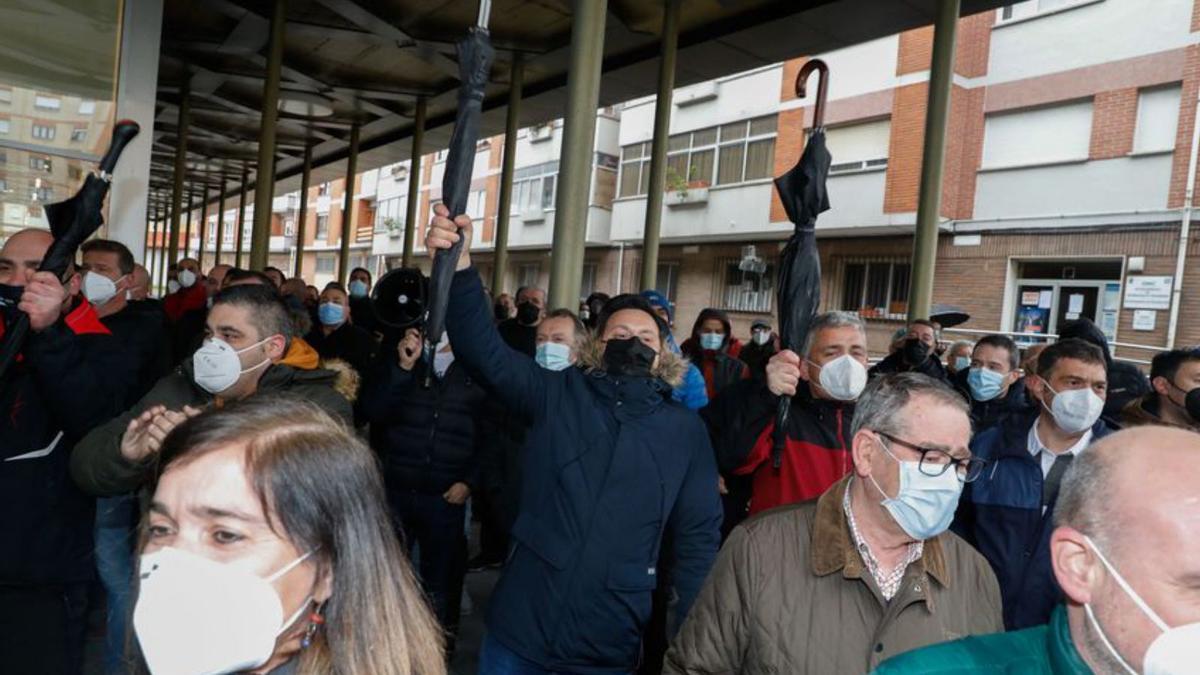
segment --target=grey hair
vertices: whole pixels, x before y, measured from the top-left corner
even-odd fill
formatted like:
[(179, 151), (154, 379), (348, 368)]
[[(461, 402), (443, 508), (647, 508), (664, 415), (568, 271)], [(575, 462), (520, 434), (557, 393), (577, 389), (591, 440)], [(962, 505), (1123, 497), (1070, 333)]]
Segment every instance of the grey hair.
[(1113, 462), (1107, 459), (1108, 452), (1096, 452), (1094, 446), (1077, 454), (1064, 475), (1054, 509), (1054, 523), (1056, 527), (1067, 526), (1086, 534), (1098, 541), (1104, 540), (1104, 524), (1110, 521), (1109, 499), (1111, 495), (1110, 483), (1113, 475)]
[(807, 356), (816, 340), (816, 335), (823, 330), (836, 328), (853, 327), (866, 337), (866, 326), (862, 319), (856, 314), (844, 311), (830, 311), (817, 315), (810, 325), (803, 347), (802, 356)]
[(969, 416), (969, 408), (963, 397), (943, 382), (919, 373), (906, 372), (878, 377), (869, 382), (857, 402), (851, 428), (852, 436), (865, 429), (896, 436), (907, 435), (906, 416), (901, 413), (916, 395), (929, 396), (941, 404), (959, 411), (965, 416)]
[(953, 353), (957, 349), (961, 347), (966, 347), (970, 352), (974, 347), (974, 343), (968, 340), (957, 340), (951, 344), (947, 350), (947, 353)]

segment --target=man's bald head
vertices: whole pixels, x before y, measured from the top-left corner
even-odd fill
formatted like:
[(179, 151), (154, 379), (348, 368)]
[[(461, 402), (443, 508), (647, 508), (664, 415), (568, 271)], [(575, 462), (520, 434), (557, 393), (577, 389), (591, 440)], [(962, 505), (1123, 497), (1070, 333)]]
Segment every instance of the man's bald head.
[[(33, 228), (28, 228), (11, 235), (0, 250), (0, 283), (16, 286), (25, 286), (27, 277), (37, 270), (54, 239), (48, 230)], [(74, 266), (70, 265), (68, 270), (73, 272)]]
[(1200, 500), (1195, 493), (1195, 485), (1200, 484), (1200, 434), (1169, 427), (1145, 426), (1120, 431), (1093, 443), (1074, 460), (1063, 481), (1055, 509), (1055, 525), (1071, 527), (1111, 546), (1121, 546), (1120, 535), (1132, 529), (1143, 530), (1153, 521), (1164, 519), (1175, 522), (1182, 508), (1195, 510), (1196, 524), (1200, 525)]
[(206, 278), (206, 289), (209, 297), (213, 297), (222, 289), (226, 275), (233, 267), (223, 263), (212, 266)]

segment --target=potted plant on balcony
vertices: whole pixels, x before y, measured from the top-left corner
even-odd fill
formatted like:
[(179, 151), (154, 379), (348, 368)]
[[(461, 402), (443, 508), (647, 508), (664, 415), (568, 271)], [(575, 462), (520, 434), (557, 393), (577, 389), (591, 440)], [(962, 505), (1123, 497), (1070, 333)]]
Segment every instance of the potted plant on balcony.
[(667, 193), (665, 201), (668, 206), (679, 206), (691, 204), (701, 204), (707, 201), (709, 181), (698, 178), (696, 167), (692, 166), (686, 178), (669, 166), (665, 179), (665, 189)]
[(397, 219), (389, 217), (384, 219), (383, 223), (387, 230), (389, 238), (395, 239), (400, 237), (403, 232), (403, 227)]

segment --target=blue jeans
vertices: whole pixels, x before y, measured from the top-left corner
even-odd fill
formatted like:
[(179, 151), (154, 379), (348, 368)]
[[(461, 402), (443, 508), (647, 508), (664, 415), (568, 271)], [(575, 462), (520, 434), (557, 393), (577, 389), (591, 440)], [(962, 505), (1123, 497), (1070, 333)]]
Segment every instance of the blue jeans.
[(549, 670), (520, 656), (503, 645), (489, 634), (485, 636), (479, 659), (479, 666), (478, 675), (574, 675), (571, 671)]
[(137, 502), (134, 495), (97, 499), (97, 511), (94, 535), (95, 555), (97, 571), (107, 597), (107, 624), (105, 644), (105, 666), (107, 674), (128, 672), (128, 664), (125, 659), (127, 630), (131, 617), (130, 598), (134, 569), (134, 532), (133, 525)]

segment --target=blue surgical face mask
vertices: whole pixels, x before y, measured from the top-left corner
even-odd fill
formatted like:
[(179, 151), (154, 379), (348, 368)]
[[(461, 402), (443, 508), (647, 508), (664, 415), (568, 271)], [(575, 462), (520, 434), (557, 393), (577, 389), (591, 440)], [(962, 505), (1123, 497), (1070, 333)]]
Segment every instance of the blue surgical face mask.
[(720, 333), (713, 333), (709, 332), (700, 334), (700, 344), (703, 350), (714, 351), (720, 350), (724, 343), (725, 336)]
[(956, 510), (963, 485), (954, 466), (950, 466), (939, 476), (930, 476), (921, 472), (917, 461), (901, 461), (881, 444), (885, 453), (899, 464), (899, 491), (895, 498), (889, 498), (872, 476), (867, 476), (884, 498), (881, 503), (905, 533), (915, 540), (923, 541), (937, 536), (949, 528)]
[(970, 366), (970, 358), (965, 356), (959, 356), (955, 357), (954, 364), (955, 371), (960, 371), (968, 369)]
[(326, 326), (334, 326), (339, 325), (345, 321), (345, 314), (344, 307), (336, 303), (323, 303), (319, 306), (318, 313), (318, 317), (321, 323)]
[(544, 342), (536, 347), (535, 361), (542, 367), (552, 371), (563, 371), (572, 365), (570, 358), (571, 350), (568, 345), (552, 342)]
[(349, 292), (352, 297), (359, 298), (367, 297), (368, 292), (367, 283), (360, 280), (354, 280), (349, 283)]
[(1001, 395), (1006, 376), (982, 367), (975, 367), (970, 369), (967, 380), (972, 397), (977, 401), (990, 401)]

